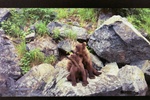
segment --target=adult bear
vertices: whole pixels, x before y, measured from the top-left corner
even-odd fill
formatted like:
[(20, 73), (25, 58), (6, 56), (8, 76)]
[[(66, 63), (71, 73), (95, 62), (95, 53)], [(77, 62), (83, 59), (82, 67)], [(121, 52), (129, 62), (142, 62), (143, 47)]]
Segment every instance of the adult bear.
[(88, 50), (86, 46), (86, 42), (81, 43), (77, 44), (75, 50), (73, 52), (82, 57), (83, 59), (84, 68), (88, 71), (89, 77), (90, 79), (94, 79), (96, 77), (94, 75), (98, 76), (99, 74), (100, 76), (101, 72), (99, 72), (95, 69), (94, 68), (92, 65), (92, 61), (90, 56), (90, 52)]
[(68, 56), (70, 57), (66, 57), (70, 60), (68, 63), (68, 68), (67, 68), (70, 73), (67, 77), (67, 80), (72, 82), (72, 85), (75, 86), (77, 85), (75, 84), (81, 80), (82, 81), (82, 85), (85, 86), (88, 84), (87, 78), (87, 74), (86, 70), (85, 70), (82, 62), (83, 60), (84, 59), (76, 54), (72, 54), (70, 55)]

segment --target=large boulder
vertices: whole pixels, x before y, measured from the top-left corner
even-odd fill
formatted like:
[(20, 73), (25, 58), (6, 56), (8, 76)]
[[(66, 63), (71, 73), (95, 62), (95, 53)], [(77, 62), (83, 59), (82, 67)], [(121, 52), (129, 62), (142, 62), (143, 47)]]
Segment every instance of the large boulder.
[(130, 66), (131, 65), (133, 65), (139, 67), (143, 72), (145, 76), (145, 79), (148, 84), (150, 84), (150, 60), (140, 60), (142, 61), (131, 62)]
[(16, 50), (12, 42), (9, 38), (9, 37), (5, 35), (3, 30), (0, 30), (0, 74), (4, 74), (7, 75), (12, 78), (16, 80), (21, 76), (21, 71), (19, 65), (19, 61), (17, 57), (18, 57), (16, 51)]
[(147, 84), (145, 80), (144, 74), (141, 69), (136, 66), (125, 65), (125, 66), (120, 69), (118, 73), (118, 77), (120, 78), (122, 86), (122, 91), (127, 92), (131, 92), (135, 93), (140, 94), (145, 92), (145, 94), (148, 88)]
[(95, 77), (95, 79), (91, 79), (87, 78), (87, 79), (89, 83), (88, 85), (84, 87), (81, 82), (77, 83), (77, 86), (72, 86), (71, 82), (67, 81), (67, 78), (66, 78), (69, 73), (66, 68), (68, 60), (69, 59), (64, 58), (62, 61), (58, 62), (58, 63), (55, 67), (55, 74), (52, 76), (55, 76), (55, 82), (50, 82), (48, 85), (47, 83), (43, 92), (43, 95), (48, 96), (96, 96), (100, 95), (107, 96), (107, 95), (111, 96), (119, 95), (119, 94), (121, 90), (121, 83), (119, 79), (119, 78), (114, 75), (106, 74), (108, 73), (103, 73), (100, 75)]
[(90, 54), (90, 55), (92, 62), (94, 68), (99, 71), (100, 70), (102, 70), (100, 69), (104, 67), (104, 66), (103, 62), (95, 55), (91, 53)]
[(50, 83), (53, 79), (54, 78), (52, 74), (54, 73), (54, 67), (52, 65), (44, 63), (45, 64), (41, 64), (37, 66), (35, 66), (28, 72), (22, 77), (18, 80), (16, 81), (14, 85), (10, 87), (9, 93), (11, 93), (7, 96), (42, 96), (42, 91), (47, 83), (50, 81)]
[(87, 40), (88, 33), (87, 33), (86, 29), (76, 26), (68, 25), (69, 24), (64, 24), (57, 22), (52, 22), (47, 25), (49, 26), (47, 26), (50, 33), (51, 34), (55, 34), (53, 30), (56, 29), (60, 30), (59, 31), (59, 32), (60, 37), (67, 37), (67, 32), (70, 30), (77, 35), (77, 39), (82, 40)]
[[(68, 40), (62, 40), (64, 41), (60, 41), (58, 44), (58, 49), (59, 49), (66, 52), (71, 52), (71, 50), (75, 50), (75, 46), (80, 42)], [(101, 60), (95, 55), (91, 53), (90, 54), (93, 64), (93, 67), (98, 70), (99, 70), (104, 66)]]
[(114, 16), (107, 20), (97, 29), (95, 31), (90, 37), (90, 38), (88, 42), (89, 47), (93, 49), (99, 57), (103, 57), (102, 58), (107, 60), (110, 62), (125, 63), (129, 63), (133, 61), (141, 60), (145, 60), (150, 59), (150, 43), (145, 37), (141, 35), (141, 33), (136, 30), (133, 26), (133, 25), (129, 23), (126, 19), (121, 17), (122, 16)]
[(5, 35), (3, 30), (1, 28), (0, 30), (0, 96), (5, 96), (8, 92), (10, 86), (13, 85), (14, 81), (21, 77), (21, 71), (19, 65), (19, 60), (17, 58), (17, 54), (14, 46), (12, 42), (9, 38), (9, 37)]
[(39, 49), (41, 51), (47, 56), (50, 55), (55, 55), (57, 57), (59, 55), (57, 45), (52, 39), (51, 37), (48, 36), (44, 37), (33, 39), (35, 40), (29, 43), (27, 43), (27, 46), (29, 50)]

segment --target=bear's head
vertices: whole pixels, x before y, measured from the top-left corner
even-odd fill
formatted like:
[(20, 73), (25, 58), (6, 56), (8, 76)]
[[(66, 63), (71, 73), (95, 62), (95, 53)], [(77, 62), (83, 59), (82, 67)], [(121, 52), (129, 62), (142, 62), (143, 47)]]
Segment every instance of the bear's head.
[(86, 49), (86, 42), (82, 42), (84, 43), (80, 43), (76, 45), (75, 51), (78, 55), (82, 55), (84, 50)]

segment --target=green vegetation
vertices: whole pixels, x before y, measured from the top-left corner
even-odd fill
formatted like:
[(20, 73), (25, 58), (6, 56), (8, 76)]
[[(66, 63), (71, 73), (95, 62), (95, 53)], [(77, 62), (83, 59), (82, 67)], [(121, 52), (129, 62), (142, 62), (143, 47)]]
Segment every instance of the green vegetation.
[(149, 36), (150, 34), (150, 27), (149, 29), (150, 25), (150, 18), (149, 20), (150, 14), (149, 16), (150, 12), (150, 9), (148, 8), (136, 8), (136, 12), (131, 15), (128, 15), (127, 18), (138, 30), (143, 30), (148, 33)]
[(108, 11), (110, 11), (117, 15), (121, 15), (122, 17), (126, 17), (130, 23), (131, 22), (134, 26), (134, 27), (138, 29), (139, 30), (143, 30), (148, 33), (148, 34), (150, 38), (150, 27), (149, 29), (150, 25), (150, 18), (149, 20), (150, 14), (150, 8), (103, 8), (103, 10)]
[(48, 57), (44, 56), (45, 55), (41, 52), (40, 51), (39, 49), (35, 49), (33, 50), (32, 50), (28, 52), (26, 52), (23, 56), (20, 61), (21, 69), (22, 69), (22, 73), (24, 74), (29, 71), (31, 67), (38, 65), (42, 63), (45, 63), (54, 64), (57, 59), (56, 58), (54, 55), (46, 56)]
[(19, 58), (23, 57), (26, 52), (27, 52), (26, 47), (25, 39), (23, 39), (23, 41), (18, 45), (16, 47), (19, 57)]
[(39, 35), (43, 35), (49, 32), (47, 32), (47, 28), (46, 26), (48, 23), (56, 18), (56, 15), (54, 11), (53, 10), (53, 9), (36, 8), (22, 8), (21, 10), (17, 11), (14, 9), (13, 9), (10, 11), (11, 15), (11, 17), (7, 20), (3, 22), (2, 23), (2, 28), (5, 30), (6, 34), (7, 34), (13, 37), (19, 37), (24, 36), (28, 34), (29, 34), (29, 27), (35, 23), (35, 22), (42, 21), (42, 22), (37, 25), (37, 30), (39, 34)]
[(83, 21), (87, 21), (95, 23), (97, 19), (97, 11), (96, 13), (95, 9), (84, 8), (80, 8), (78, 11), (78, 13), (80, 17)]
[(66, 28), (65, 32), (65, 36), (70, 39), (72, 40), (76, 40), (77, 39), (77, 35), (76, 32), (75, 32), (70, 29), (67, 30)]
[[(18, 10), (12, 8), (10, 12), (12, 16), (5, 21), (3, 21), (1, 26), (8, 35), (15, 38), (21, 38), (22, 42), (18, 45), (16, 46), (17, 50), (20, 60), (21, 69), (23, 70), (23, 73), (25, 73), (33, 66), (43, 63), (47, 63), (54, 64), (57, 59), (54, 55), (49, 56), (45, 56), (40, 50), (36, 49), (28, 52), (26, 49), (25, 36), (31, 33), (30, 31), (30, 27), (31, 25), (35, 25), (37, 35), (40, 37), (43, 36), (49, 36), (49, 33), (46, 25), (52, 21), (58, 20), (61, 22), (65, 22), (71, 25), (74, 21), (80, 23), (78, 24), (82, 27), (86, 27), (87, 23), (92, 23), (92, 27), (94, 27), (87, 32), (92, 33), (96, 28), (97, 22), (98, 9), (92, 8), (22, 8)], [(113, 12), (115, 14), (120, 15), (127, 18), (138, 30), (143, 30), (148, 33), (150, 38), (150, 21), (149, 17), (150, 12), (150, 8), (102, 8), (102, 10), (109, 11)], [(76, 40), (77, 36), (75, 32), (70, 29), (66, 29), (64, 33), (65, 33), (65, 37), (70, 39), (72, 40)], [(60, 37), (60, 32), (58, 28), (55, 28), (53, 31), (54, 34), (52, 36), (53, 39), (58, 40), (62, 39), (62, 37)], [(92, 52), (93, 52), (88, 46), (87, 48)]]
[(37, 23), (35, 27), (36, 27), (37, 34), (41, 36), (46, 36), (44, 35), (49, 34), (47, 26), (45, 22), (40, 22), (38, 23)]
[(21, 61), (21, 68), (23, 72), (24, 75), (27, 71), (29, 71), (31, 67), (42, 63), (44, 60), (44, 54), (37, 49), (30, 51), (25, 53), (23, 57), (22, 57), (20, 61)]
[[(13, 9), (11, 9), (10, 14), (11, 12), (11, 17), (7, 20), (3, 22), (2, 23), (2, 28), (5, 30), (6, 34), (7, 34), (13, 37), (19, 37), (24, 36), (30, 33), (29, 30), (30, 30), (30, 26), (36, 23), (37, 21), (38, 25), (37, 23), (36, 27), (38, 35), (42, 35), (49, 34), (46, 27), (48, 23), (54, 20), (68, 19), (69, 17), (73, 20), (78, 20), (82, 26), (84, 26), (83, 22), (84, 23), (88, 21), (88, 22), (92, 21), (90, 22), (96, 23), (96, 13), (95, 9), (85, 8), (50, 8), (23, 8), (19, 10)], [(70, 22), (69, 22), (70, 24), (72, 23)], [(41, 23), (38, 23), (39, 22)]]
[(57, 40), (60, 39), (60, 32), (58, 28), (56, 28), (58, 27), (54, 28), (52, 38)]
[(48, 63), (53, 64), (55, 63), (57, 59), (56, 58), (54, 55), (52, 55), (45, 57), (44, 62), (44, 63)]

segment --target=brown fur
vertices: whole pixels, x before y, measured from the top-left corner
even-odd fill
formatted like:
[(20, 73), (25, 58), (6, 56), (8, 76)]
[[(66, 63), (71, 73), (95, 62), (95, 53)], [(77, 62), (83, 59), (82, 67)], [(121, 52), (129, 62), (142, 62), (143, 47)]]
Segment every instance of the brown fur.
[(88, 50), (86, 47), (86, 42), (82, 43), (77, 44), (74, 52), (75, 53), (78, 55), (82, 56), (83, 58), (83, 60), (84, 68), (88, 71), (89, 77), (90, 78), (92, 79), (96, 77), (93, 75), (96, 75), (97, 76), (101, 74), (101, 72), (99, 72), (95, 69), (94, 68), (92, 65), (92, 62), (89, 51)]
[(68, 63), (68, 71), (70, 71), (70, 73), (67, 78), (68, 81), (71, 81), (73, 86), (76, 86), (76, 83), (79, 82), (80, 79), (82, 81), (82, 85), (85, 86), (88, 84), (87, 78), (87, 74), (85, 69), (84, 68), (84, 67), (82, 63), (83, 58), (78, 56), (79, 55), (74, 54), (71, 54), (70, 57), (66, 57), (71, 61)]

